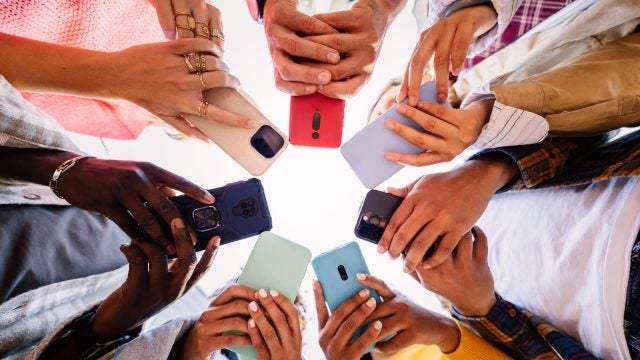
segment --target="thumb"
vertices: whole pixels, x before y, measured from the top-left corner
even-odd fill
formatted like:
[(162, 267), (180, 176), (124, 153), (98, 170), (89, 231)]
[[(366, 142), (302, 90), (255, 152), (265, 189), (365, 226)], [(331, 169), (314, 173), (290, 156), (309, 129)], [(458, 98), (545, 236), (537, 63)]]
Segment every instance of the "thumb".
[(120, 250), (126, 258), (129, 265), (128, 274), (126, 281), (132, 287), (141, 289), (147, 286), (148, 261), (144, 253), (133, 243), (128, 245), (124, 244), (120, 246)]
[(387, 192), (393, 195), (400, 197), (405, 198), (410, 191), (412, 190), (416, 183), (419, 179), (416, 180), (403, 187), (398, 188), (392, 187), (387, 187)]

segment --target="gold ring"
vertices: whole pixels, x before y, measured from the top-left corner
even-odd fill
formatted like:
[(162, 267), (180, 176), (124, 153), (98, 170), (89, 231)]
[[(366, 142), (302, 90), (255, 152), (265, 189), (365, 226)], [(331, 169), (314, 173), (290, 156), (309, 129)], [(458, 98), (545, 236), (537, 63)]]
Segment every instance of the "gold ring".
[(221, 41), (224, 42), (224, 37), (223, 32), (216, 28), (210, 30), (210, 36), (213, 38), (217, 38)]
[(202, 100), (199, 106), (198, 112), (201, 117), (206, 117), (207, 109), (209, 104), (207, 100)]
[(195, 62), (195, 68), (197, 74), (201, 73), (206, 72), (206, 59), (205, 55), (198, 53), (195, 56), (196, 61)]
[(188, 69), (189, 73), (195, 73), (197, 72), (190, 60), (192, 55), (193, 54), (187, 54), (189, 55), (184, 55), (185, 63)]
[[(176, 28), (178, 28), (193, 31), (195, 30), (196, 24), (195, 20), (191, 14), (189, 13), (184, 12), (180, 12), (175, 14), (174, 19), (175, 25), (176, 23)], [(187, 25), (178, 24), (178, 16), (186, 16), (187, 21)]]
[(199, 80), (204, 90), (208, 89), (207, 88), (207, 87), (204, 81), (203, 77), (203, 73), (199, 73), (198, 76), (199, 76)]
[(196, 26), (196, 30), (200, 30), (200, 32), (196, 31), (194, 35), (204, 37), (208, 39), (210, 38), (210, 30), (206, 23), (197, 21), (195, 23)]

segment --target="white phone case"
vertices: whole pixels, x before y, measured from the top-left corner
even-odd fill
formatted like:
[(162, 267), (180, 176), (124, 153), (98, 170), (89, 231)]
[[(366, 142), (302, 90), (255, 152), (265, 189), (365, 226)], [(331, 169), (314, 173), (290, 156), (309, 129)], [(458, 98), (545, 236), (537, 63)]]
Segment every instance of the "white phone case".
[[(221, 87), (211, 89), (204, 92), (204, 98), (212, 105), (229, 112), (248, 117), (256, 121), (257, 125), (252, 129), (228, 126), (222, 123), (195, 115), (186, 115), (186, 118), (230, 156), (250, 173), (255, 176), (262, 175), (280, 155), (288, 145), (288, 137), (262, 114), (250, 99), (242, 93), (232, 88)], [(262, 140), (261, 134), (267, 134), (272, 143), (271, 150), (276, 149), (271, 157), (267, 157), (257, 150), (254, 145), (259, 146), (257, 142)], [(280, 141), (275, 134), (279, 135), (282, 141)]]

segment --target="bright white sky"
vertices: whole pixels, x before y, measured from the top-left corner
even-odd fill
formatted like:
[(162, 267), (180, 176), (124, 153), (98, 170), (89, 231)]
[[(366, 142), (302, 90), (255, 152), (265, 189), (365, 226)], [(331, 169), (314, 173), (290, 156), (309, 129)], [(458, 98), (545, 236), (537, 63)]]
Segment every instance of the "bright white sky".
[[(264, 186), (273, 221), (273, 232), (308, 247), (315, 255), (350, 241), (357, 240), (353, 233), (359, 206), (367, 191), (348, 166), (337, 149), (306, 148), (289, 145), (287, 149), (269, 170), (260, 178)], [(253, 22), (243, 0), (221, 0), (213, 2), (223, 13), (225, 40), (225, 61), (242, 83), (245, 91), (252, 96), (264, 114), (286, 133), (288, 132), (289, 96), (278, 91), (274, 85), (272, 64), (262, 26)], [(181, 141), (171, 140), (159, 127), (148, 129), (136, 142), (110, 140), (104, 141), (111, 158), (150, 161), (187, 178), (206, 188), (214, 188), (252, 176), (214, 145), (208, 145), (191, 140)], [(416, 25), (410, 10), (413, 2), (407, 5), (389, 29), (371, 81), (357, 96), (347, 102), (343, 143), (365, 124), (371, 106), (389, 80), (402, 74), (417, 39)], [(380, 256), (371, 244), (358, 240), (371, 271), (408, 295), (416, 302), (436, 311), (440, 311), (437, 299), (403, 272), (400, 261), (392, 262), (386, 255)], [(255, 241), (255, 237), (222, 247), (212, 268), (200, 285), (205, 292), (210, 293), (231, 277), (239, 275), (239, 268), (243, 266)], [(442, 165), (423, 169), (406, 168), (381, 186), (401, 186), (428, 172), (442, 171), (451, 165)], [(314, 321), (305, 335), (307, 359), (321, 358), (318, 354), (316, 325)], [(313, 270), (309, 267), (302, 289), (311, 318), (315, 321), (315, 314), (311, 282), (314, 277)], [(95, 153), (97, 143), (78, 136), (78, 143)]]

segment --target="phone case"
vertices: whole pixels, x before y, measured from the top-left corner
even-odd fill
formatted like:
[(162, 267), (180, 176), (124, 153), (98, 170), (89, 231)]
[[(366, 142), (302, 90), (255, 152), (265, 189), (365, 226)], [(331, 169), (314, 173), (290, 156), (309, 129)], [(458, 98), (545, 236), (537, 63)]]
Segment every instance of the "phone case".
[(215, 198), (214, 204), (210, 205), (201, 203), (186, 195), (169, 198), (176, 206), (199, 238), (195, 247), (196, 251), (204, 250), (208, 242), (212, 237), (217, 235), (221, 237), (221, 244), (229, 243), (257, 235), (272, 228), (272, 221), (262, 185), (260, 180), (253, 178), (248, 180), (234, 183), (216, 189), (208, 190)]
[[(331, 312), (332, 312), (341, 304), (365, 287), (357, 280), (356, 275), (359, 273), (369, 274), (369, 270), (357, 242), (350, 242), (339, 247), (316, 256), (312, 261), (312, 266), (317, 277), (322, 286), (323, 292), (327, 303)], [(352, 339), (357, 339), (364, 332), (368, 325), (368, 323), (357, 330)], [(381, 299), (375, 290), (369, 288), (370, 296), (380, 303)]]
[[(297, 295), (311, 258), (311, 251), (305, 247), (281, 237), (269, 231), (265, 231), (259, 237), (237, 282), (242, 285), (255, 289), (276, 290), (293, 302)], [(249, 359), (258, 359), (253, 346), (230, 347), (230, 349), (238, 354), (242, 360)]]
[(354, 231), (356, 236), (361, 239), (377, 244), (379, 241), (389, 221), (393, 214), (403, 201), (403, 198), (384, 192), (376, 190), (370, 190), (367, 194), (361, 206), (356, 225)]
[[(412, 144), (385, 127), (385, 120), (392, 119), (424, 133), (424, 129), (412, 120), (398, 113), (396, 104), (378, 118), (373, 121), (357, 133), (342, 146), (341, 153), (363, 184), (372, 190), (405, 166), (385, 159), (384, 154), (391, 151), (412, 154), (424, 153), (423, 149)], [(437, 103), (436, 91), (434, 82), (430, 81), (422, 85), (420, 91), (420, 100), (429, 102)], [(406, 104), (407, 99), (401, 103)], [(444, 106), (450, 106), (446, 102)]]
[(231, 88), (220, 87), (211, 89), (204, 92), (204, 98), (210, 104), (226, 111), (245, 116), (256, 121), (257, 125), (252, 129), (230, 126), (195, 115), (185, 115), (187, 119), (250, 173), (255, 176), (262, 175), (282, 153), (288, 145), (287, 136), (280, 130), (261, 113), (247, 95)]
[(338, 148), (341, 144), (342, 140), (345, 100), (328, 97), (319, 93), (314, 94), (301, 96), (292, 96), (290, 102), (289, 141), (294, 145), (317, 147)]

